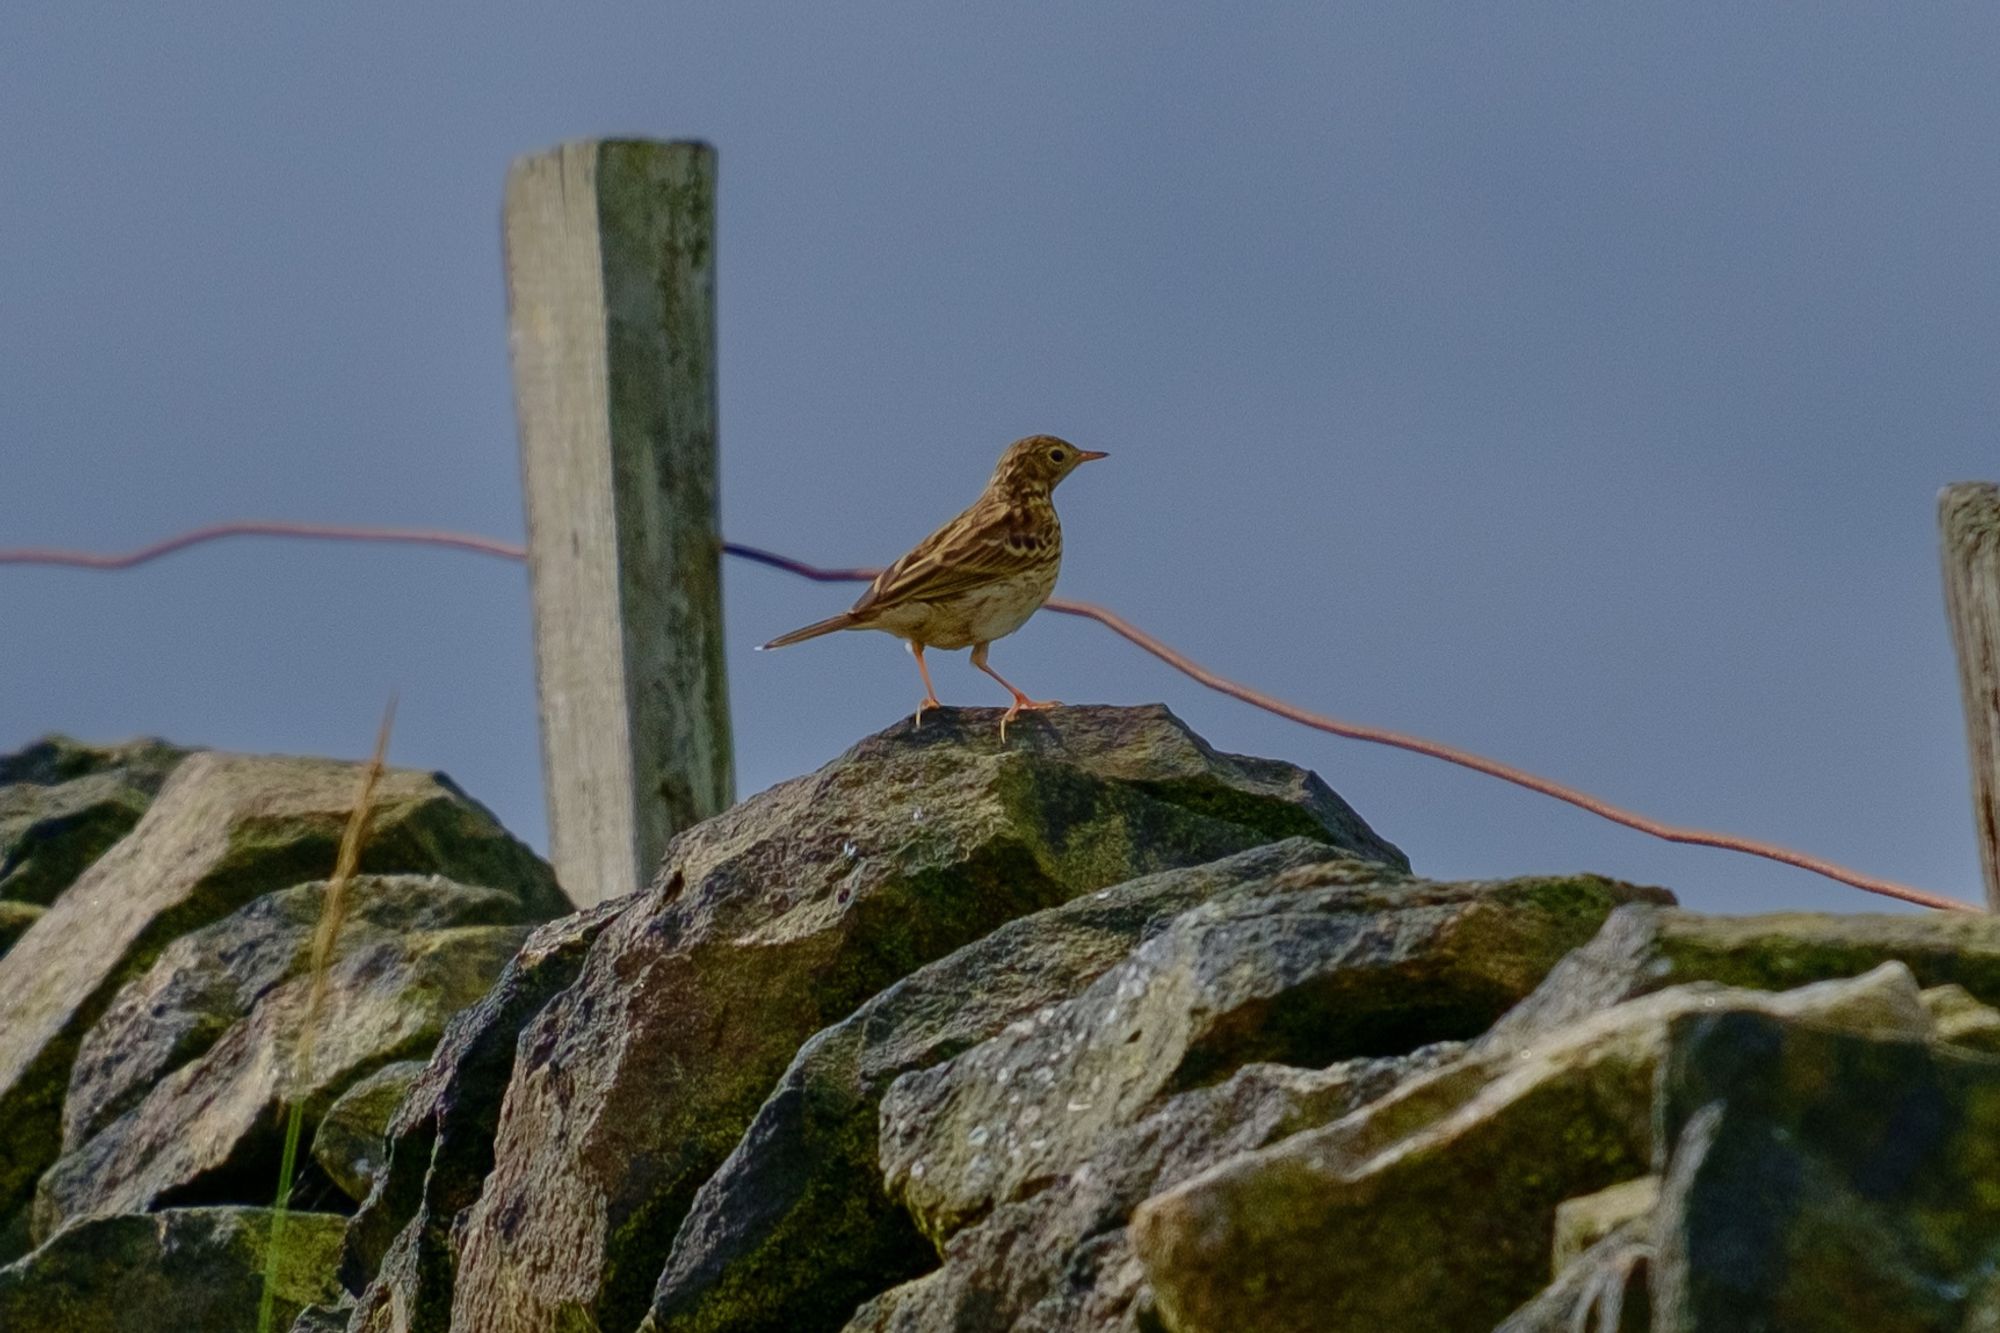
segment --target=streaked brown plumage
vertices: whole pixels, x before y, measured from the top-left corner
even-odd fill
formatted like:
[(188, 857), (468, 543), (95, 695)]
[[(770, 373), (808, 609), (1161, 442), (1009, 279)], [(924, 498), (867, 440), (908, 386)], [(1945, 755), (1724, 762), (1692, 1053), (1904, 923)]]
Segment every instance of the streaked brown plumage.
[(882, 572), (849, 611), (781, 636), (762, 646), (769, 650), (844, 629), (878, 629), (904, 639), (916, 659), (927, 693), (915, 716), (919, 725), (924, 708), (939, 706), (923, 655), (925, 648), (954, 649), (972, 647), (971, 662), (1007, 689), (1013, 700), (1001, 723), (1001, 736), (1020, 711), (1048, 708), (1056, 702), (1031, 700), (987, 665), (988, 645), (1019, 628), (1051, 596), (1061, 562), (1061, 527), (1052, 502), (1052, 489), (1081, 463), (1107, 456), (1102, 452), (1082, 450), (1052, 435), (1034, 435), (1015, 442), (1003, 454), (984, 491), (972, 505)]

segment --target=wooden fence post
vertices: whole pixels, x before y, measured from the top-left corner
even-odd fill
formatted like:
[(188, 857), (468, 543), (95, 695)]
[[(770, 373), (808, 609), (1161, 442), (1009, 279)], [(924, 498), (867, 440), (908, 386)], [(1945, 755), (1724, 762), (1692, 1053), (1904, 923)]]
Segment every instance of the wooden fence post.
[(1976, 829), (1989, 908), (2000, 911), (2000, 486), (1988, 483), (1961, 483), (1946, 487), (1940, 494), (1939, 511), (1947, 612), (1957, 656), (1969, 749)]
[(631, 892), (649, 882), (671, 834), (730, 805), (734, 781), (722, 638), (717, 487), (714, 276), (714, 151), (706, 144), (608, 140), (574, 142), (515, 162), (508, 176), (503, 217), (512, 359), (519, 421), (543, 754), (552, 859), (560, 882), (580, 906)]

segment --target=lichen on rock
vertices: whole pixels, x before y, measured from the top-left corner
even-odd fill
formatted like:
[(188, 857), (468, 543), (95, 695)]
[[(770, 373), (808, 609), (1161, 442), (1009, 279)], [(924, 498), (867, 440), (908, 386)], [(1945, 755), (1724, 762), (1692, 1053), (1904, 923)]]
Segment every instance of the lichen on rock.
[(931, 1247), (884, 1189), (877, 1148), (877, 1107), (896, 1076), (939, 1063), (1074, 994), (1180, 915), (1200, 904), (1270, 893), (1273, 879), (1314, 866), (1376, 880), (1400, 873), (1313, 839), (1292, 838), (1201, 865), (1143, 876), (1015, 920), (887, 988), (845, 1019), (807, 1040), (728, 1158), (698, 1193), (656, 1287), (648, 1329), (684, 1331), (783, 1327), (802, 1333), (840, 1327), (847, 1309), (936, 1261)]
[(0, 899), (0, 957), (4, 955), (12, 946), (44, 913), (45, 909), (33, 904)]
[(46, 906), (139, 821), (169, 775), (189, 751), (151, 737), (110, 746), (89, 745), (54, 734), (0, 759), (0, 899)]
[(279, 1232), (280, 1257), (270, 1265), (271, 1210), (251, 1207), (199, 1207), (89, 1218), (69, 1227), (28, 1256), (0, 1269), (0, 1329), (20, 1333), (252, 1333), (257, 1328), (267, 1266), (274, 1274), (276, 1328), (287, 1328), (303, 1308), (338, 1294), (332, 1275), (345, 1219), (332, 1213), (288, 1213)]
[(443, 1333), (448, 1327), (459, 1252), (454, 1230), (464, 1212), (477, 1200), (493, 1161), (493, 1141), (522, 1028), (576, 977), (588, 947), (609, 922), (633, 903), (617, 899), (547, 923), (532, 932), (486, 994), (455, 1017), (385, 1129), (387, 1159), (347, 1231), (341, 1265), (342, 1280), (358, 1297), (351, 1323), (357, 1333)]
[[(1478, 1052), (1416, 1078), (1341, 1121), (1234, 1159), (1147, 1201), (1133, 1214), (1133, 1241), (1167, 1321), (1179, 1333), (1216, 1333), (1252, 1326), (1273, 1332), (1429, 1326), (1447, 1329), (1491, 1327), (1532, 1296), (1548, 1278), (1554, 1211), (1562, 1201), (1651, 1171), (1654, 1080), (1674, 1018), (1691, 1013), (1766, 1012), (1873, 1033), (1928, 1038), (1932, 1025), (1908, 968), (1892, 962), (1861, 978), (1824, 982), (1777, 994), (1692, 982), (1618, 1005), (1528, 1045)], [(1444, 1281), (1438, 1257), (1450, 1255), (1479, 1275), (1477, 1281)]]
[[(321, 760), (201, 753), (182, 759), (132, 830), (95, 860), (0, 961), (0, 1192), (0, 1258), (27, 1241), (28, 1204), (41, 1174), (61, 1155), (65, 1100), (77, 1051), (119, 992), (179, 938), (251, 904), (262, 895), (320, 878), (328, 872), (356, 794), (356, 765)], [(363, 872), (435, 874), (511, 893), (534, 916), (568, 909), (545, 864), (439, 775), (393, 770), (380, 783), (361, 862)]]
[[(1704, 918), (1655, 891), (1581, 874), (1443, 884), (1424, 880), (1316, 776), (1288, 765), (1216, 753), (1163, 709), (1073, 708), (1039, 716), (1000, 744), (984, 715), (947, 712), (873, 736), (830, 764), (681, 833), (650, 889), (570, 915), (545, 866), (442, 779), (391, 774), (355, 881), (311, 1076), (291, 1082), (305, 954), (355, 783), (352, 765), (200, 754), (180, 760), (143, 815), (44, 906), (0, 900), (0, 935), (26, 921), (0, 965), (0, 1213), (0, 1256), (28, 1246), (24, 1189), (34, 1187), (42, 1246), (0, 1271), (0, 1328), (232, 1329), (255, 1316), (283, 1103), (300, 1098), (311, 1140), (286, 1226), (277, 1322), (300, 1333), (482, 1333), (513, 1328), (661, 1333), (1325, 1333), (1727, 1329), (1748, 1309), (1772, 1329), (2000, 1328), (2000, 1216), (1989, 1197), (2000, 1067), (2000, 921), (1982, 916)], [(58, 749), (8, 773), (39, 802), (65, 785)]]
[(518, 1316), (533, 1322), (588, 1315), (606, 1328), (636, 1325), (646, 1315), (671, 1242), (699, 1187), (725, 1159), (803, 1042), (902, 977), (1014, 919), (1140, 875), (1202, 862), (1289, 836), (1306, 835), (1401, 870), (1408, 864), (1315, 776), (1289, 765), (1217, 754), (1162, 707), (1060, 709), (1010, 733), (1008, 742), (948, 711), (916, 730), (901, 722), (811, 775), (784, 783), (683, 834), (670, 849), (659, 881), (594, 941), (579, 978), (525, 1029), (487, 1184), (465, 1222), (453, 1320), (471, 1328)]
[(420, 1059), (394, 1061), (353, 1083), (329, 1106), (313, 1133), (310, 1151), (319, 1168), (352, 1202), (367, 1200), (377, 1179), (386, 1168), (388, 1126), (426, 1064)]

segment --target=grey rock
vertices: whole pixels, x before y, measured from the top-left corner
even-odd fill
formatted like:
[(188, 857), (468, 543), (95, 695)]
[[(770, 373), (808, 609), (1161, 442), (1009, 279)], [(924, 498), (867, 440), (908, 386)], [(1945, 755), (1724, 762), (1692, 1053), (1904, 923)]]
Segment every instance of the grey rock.
[(967, 1333), (1016, 1329), (1038, 1333), (1100, 1333), (1138, 1329), (1151, 1297), (1124, 1226), (1131, 1212), (1145, 1198), (1236, 1155), (1338, 1118), (1385, 1094), (1399, 1082), (1450, 1061), (1463, 1047), (1448, 1041), (1402, 1056), (1355, 1059), (1319, 1071), (1256, 1063), (1238, 1070), (1224, 1082), (1171, 1097), (1136, 1124), (1100, 1137), (1084, 1158), (1023, 1199), (1006, 1202), (949, 1238), (939, 1270), (888, 1292), (856, 1313), (848, 1333), (926, 1333), (937, 1328)]
[(518, 898), (433, 877), (359, 876), (350, 886), (350, 909), (332, 957), (309, 1069), (300, 1083), (293, 1052), (312, 986), (307, 959), (327, 886), (315, 883), (263, 896), (224, 920), (180, 938), (119, 998), (87, 1040), (77, 1072), (90, 1089), (120, 1088), (108, 1102), (123, 1113), (92, 1118), (38, 1184), (34, 1221), (38, 1239), (76, 1215), (149, 1210), (178, 1203), (245, 1202), (266, 1194), (278, 1174), (283, 1106), (300, 1101), (312, 1126), (348, 1087), (387, 1063), (428, 1055), (452, 1014), (480, 998), (526, 936), (527, 925), (491, 923), (521, 914)]
[(1661, 1142), (1673, 1146), (1656, 1220), (1655, 1323), (1661, 1330), (1807, 1328), (1826, 1333), (1910, 1333), (1968, 1328), (1974, 1300), (2000, 1266), (2000, 1197), (1993, 1189), (1994, 1144), (2000, 1143), (2000, 1060), (1909, 1036), (1831, 1031), (1765, 1013), (1686, 1013), (1672, 1024), (1660, 1095)]
[(1202, 862), (1291, 835), (1311, 836), (1401, 868), (1407, 863), (1313, 775), (1288, 765), (1217, 754), (1162, 708), (1078, 707), (1042, 714), (1001, 741), (988, 714), (942, 713), (918, 730), (901, 721), (815, 774), (779, 785), (678, 837), (654, 886), (597, 937), (578, 979), (525, 1029), (486, 1186), (463, 1226), (453, 1320), (466, 1328), (591, 1319), (604, 1328), (635, 1326), (646, 1314), (670, 1244), (698, 1188), (729, 1154), (805, 1039), (902, 977), (1012, 919), (1142, 874)]
[[(13, 1217), (0, 1234), (21, 1235), (20, 1219), (39, 1175), (54, 1161), (61, 1147), (62, 1105), (77, 1047), (125, 983), (145, 970), (174, 938), (231, 913), (261, 894), (326, 875), (357, 791), (357, 766), (318, 760), (200, 754), (181, 761), (133, 830), (90, 865), (0, 962), (0, 1126), (0, 1218)], [(476, 805), (438, 776), (394, 770), (383, 777), (361, 862), (364, 873), (440, 873), (467, 883), (511, 888), (543, 915), (568, 908), (545, 865)]]
[(946, 1060), (1039, 1009), (1069, 997), (1180, 913), (1202, 902), (1269, 893), (1276, 876), (1322, 865), (1376, 881), (1401, 875), (1318, 841), (1294, 838), (1199, 866), (1146, 876), (1013, 921), (892, 986), (805, 1044), (724, 1164), (697, 1194), (656, 1287), (649, 1328), (661, 1331), (784, 1328), (799, 1333), (838, 1328), (859, 1301), (934, 1264), (936, 1257), (904, 1212), (884, 1196), (877, 1156), (877, 1107), (889, 1084), (900, 1074)]
[[(1363, 865), (1306, 865), (1186, 912), (1076, 998), (1039, 1013), (953, 1061), (898, 1080), (883, 1106), (883, 1163), (891, 1193), (907, 1203), (944, 1252), (943, 1268), (872, 1301), (849, 1326), (854, 1330), (1108, 1330), (1135, 1327), (1150, 1298), (1124, 1226), (1140, 1201), (1231, 1156), (1340, 1117), (1459, 1052), (1455, 1037), (1472, 1037), (1535, 984), (1571, 948), (1589, 938), (1616, 904), (1664, 895), (1591, 877), (1444, 884), (1385, 877)], [(1323, 1070), (1256, 1061), (1322, 1062), (1352, 1056)]]
[(1086, 1160), (1098, 1142), (1132, 1124), (1161, 1097), (1216, 1081), (1243, 1064), (1263, 1060), (1313, 1068), (1344, 1058), (1396, 1054), (1433, 1042), (1473, 1037), (1528, 992), (1570, 950), (1589, 938), (1618, 903), (1658, 893), (1591, 877), (1449, 884), (1381, 880), (1352, 864), (1305, 867), (1279, 879), (1271, 895), (1212, 903), (1188, 912), (1078, 996), (939, 1067), (899, 1078), (883, 1102), (881, 1156), (889, 1190), (937, 1243), (1001, 1203), (1019, 1199)]
[[(1672, 1019), (1684, 1014), (1760, 1011), (1883, 1035), (1928, 1039), (1932, 1025), (1909, 969), (1892, 962), (1865, 976), (1773, 994), (1696, 982), (1626, 1002), (1531, 1043), (1475, 1052), (1414, 1079), (1339, 1121), (1232, 1159), (1143, 1203), (1134, 1212), (1129, 1232), (1161, 1313), (1175, 1333), (1210, 1333), (1254, 1327), (1261, 1333), (1329, 1333), (1411, 1327), (1489, 1329), (1536, 1295), (1548, 1280), (1554, 1211), (1563, 1201), (1647, 1172), (1653, 1164), (1653, 1085)], [(1477, 1281), (1437, 1282), (1438, 1255)]]
[[(125, 985), (79, 1044), (63, 1107), (63, 1151), (72, 1152), (132, 1108), (164, 1077), (201, 1056), (281, 985), (304, 973), (310, 941), (324, 910), (325, 882), (321, 881), (259, 896), (227, 917), (174, 939), (146, 971)], [(436, 876), (359, 876), (349, 884), (345, 926), (371, 937), (431, 935), (456, 929), (523, 924), (529, 910), (518, 895), (504, 890), (464, 885)]]
[[(28, 1256), (0, 1269), (0, 1329), (18, 1333), (250, 1333), (257, 1328), (272, 1230), (270, 1209), (206, 1207), (91, 1218), (66, 1228)], [(280, 1232), (280, 1256), (275, 1266), (274, 1327), (285, 1328), (309, 1304), (334, 1299), (338, 1289), (332, 1277), (344, 1219), (328, 1213), (289, 1213)]]
[(0, 756), (0, 898), (47, 906), (105, 851), (136, 824), (187, 750), (150, 737), (112, 746), (90, 746), (63, 736), (49, 736), (12, 755)]
[(359, 1294), (350, 1318), (355, 1333), (443, 1333), (448, 1328), (458, 1249), (453, 1230), (478, 1195), (492, 1164), (493, 1139), (521, 1031), (548, 1001), (574, 981), (589, 945), (612, 919), (638, 899), (610, 901), (546, 924), (533, 932), (484, 997), (455, 1016), (387, 1127), (388, 1160), (346, 1234), (341, 1269), (344, 1286)]
[(326, 1174), (352, 1201), (365, 1201), (387, 1161), (387, 1126), (425, 1065), (420, 1059), (392, 1062), (353, 1084), (338, 1097), (319, 1122), (311, 1144), (312, 1158)]
[(1481, 1044), (1494, 1048), (1559, 1030), (1625, 1000), (1687, 982), (1706, 981), (1759, 990), (1784, 990), (1822, 980), (1857, 976), (1891, 960), (1903, 962), (1925, 988), (1957, 984), (1980, 1002), (2000, 1005), (2000, 915), (1938, 912), (1920, 915), (1788, 913), (1751, 916), (1712, 916), (1637, 904), (1615, 912), (1598, 937), (1563, 961), (1531, 996), (1497, 1023)]
[(351, 1316), (351, 1307), (337, 1304), (313, 1304), (302, 1309), (290, 1327), (289, 1333), (345, 1333)]

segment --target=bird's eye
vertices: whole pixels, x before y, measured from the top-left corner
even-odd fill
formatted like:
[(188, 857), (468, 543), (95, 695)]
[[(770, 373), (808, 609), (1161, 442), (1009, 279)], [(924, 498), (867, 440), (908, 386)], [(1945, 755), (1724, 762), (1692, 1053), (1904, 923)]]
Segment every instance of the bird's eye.
[(1058, 463), (1062, 462), (1065, 456), (1064, 451), (1058, 447), (1049, 451), (1049, 457), (1051, 461)]

